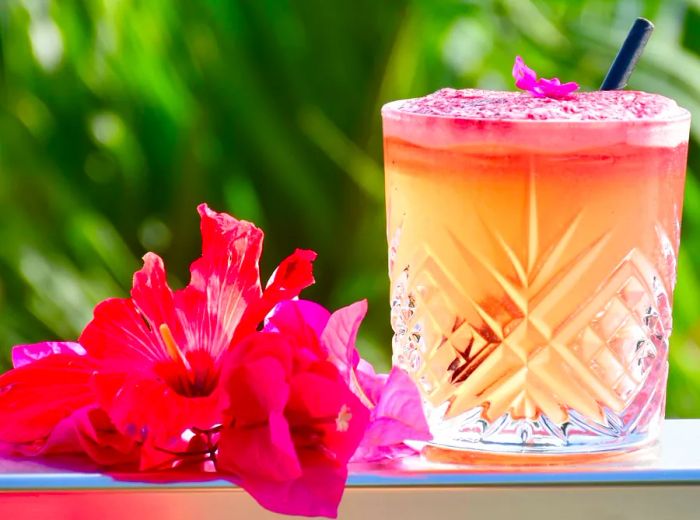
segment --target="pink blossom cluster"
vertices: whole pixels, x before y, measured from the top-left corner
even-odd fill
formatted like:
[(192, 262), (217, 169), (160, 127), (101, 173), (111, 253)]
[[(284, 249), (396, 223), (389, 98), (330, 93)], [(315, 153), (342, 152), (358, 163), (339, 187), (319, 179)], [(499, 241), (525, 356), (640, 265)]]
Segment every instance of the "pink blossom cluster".
[(151, 252), (145, 255), (143, 268), (135, 273), (130, 297), (107, 299), (96, 306), (93, 317), (76, 342), (47, 342), (13, 348), (13, 369), (0, 376), (0, 441), (5, 451), (31, 457), (80, 452), (102, 467), (148, 472), (185, 470), (223, 476), (247, 490), (261, 505), (275, 512), (336, 517), (351, 460), (371, 461), (406, 453), (405, 441), (430, 439), (417, 388), (405, 373), (395, 367), (390, 374), (377, 374), (355, 349), (356, 337), (367, 306), (364, 300), (331, 313), (316, 303), (297, 298), (301, 290), (313, 283), (312, 264), (316, 253), (299, 249), (280, 264), (265, 287), (261, 285), (258, 265), (264, 233), (252, 224), (211, 210), (204, 203), (200, 208), (203, 255), (192, 264), (190, 282), (184, 289), (174, 291), (168, 286), (163, 260)]

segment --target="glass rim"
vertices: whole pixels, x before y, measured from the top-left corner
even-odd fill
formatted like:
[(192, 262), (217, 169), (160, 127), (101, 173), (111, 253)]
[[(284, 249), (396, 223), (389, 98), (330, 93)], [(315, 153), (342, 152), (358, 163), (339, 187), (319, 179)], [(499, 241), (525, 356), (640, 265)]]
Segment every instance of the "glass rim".
[(381, 108), (382, 118), (391, 117), (396, 115), (418, 120), (435, 120), (459, 122), (474, 122), (491, 124), (544, 125), (558, 124), (563, 125), (589, 126), (636, 125), (662, 125), (687, 122), (691, 121), (691, 112), (677, 104), (679, 111), (672, 116), (664, 119), (648, 117), (624, 119), (568, 119), (562, 118), (540, 119), (506, 118), (468, 117), (456, 115), (430, 114), (399, 110), (396, 106), (413, 98), (406, 98), (390, 101), (383, 104)]

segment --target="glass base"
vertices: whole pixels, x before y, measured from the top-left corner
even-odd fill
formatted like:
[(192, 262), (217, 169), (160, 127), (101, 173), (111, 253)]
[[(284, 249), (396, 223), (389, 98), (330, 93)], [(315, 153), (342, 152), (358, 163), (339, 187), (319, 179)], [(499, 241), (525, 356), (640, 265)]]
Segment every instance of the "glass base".
[(639, 450), (657, 442), (662, 416), (647, 417), (644, 425), (627, 424), (613, 412), (606, 410), (603, 425), (587, 419), (573, 410), (569, 412), (569, 420), (562, 424), (556, 424), (543, 415), (536, 419), (514, 419), (507, 413), (491, 423), (486, 420), (480, 406), (456, 417), (445, 420), (441, 409), (433, 409), (429, 414), (429, 420), (434, 438), (430, 446), (443, 450), (462, 451), (494, 455), (532, 455), (538, 457), (576, 456), (589, 457), (595, 454), (615, 454)]
[(480, 470), (493, 470), (497, 471), (505, 467), (512, 468), (524, 468), (530, 471), (534, 468), (543, 467), (561, 466), (566, 467), (587, 467), (600, 468), (600, 464), (614, 464), (616, 468), (624, 467), (635, 468), (646, 465), (658, 460), (660, 444), (657, 439), (646, 437), (637, 444), (630, 444), (605, 451), (529, 451), (525, 450), (519, 451), (501, 452), (493, 451), (489, 445), (486, 450), (480, 450), (477, 444), (467, 448), (447, 447), (430, 443), (422, 449), (421, 454), (428, 461), (442, 464), (478, 466)]

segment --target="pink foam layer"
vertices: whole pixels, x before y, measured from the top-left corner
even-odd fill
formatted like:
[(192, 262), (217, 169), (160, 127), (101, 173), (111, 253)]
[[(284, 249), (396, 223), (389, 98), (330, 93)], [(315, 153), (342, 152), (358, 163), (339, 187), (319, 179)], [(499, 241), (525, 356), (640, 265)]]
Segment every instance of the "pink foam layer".
[(590, 120), (594, 121), (669, 120), (683, 115), (686, 111), (678, 106), (675, 101), (660, 95), (636, 91), (600, 91), (575, 93), (562, 100), (543, 97), (535, 97), (528, 93), (445, 88), (424, 97), (400, 101), (392, 108), (407, 113), (469, 119), (528, 120)]
[(385, 135), (398, 137), (417, 144), (440, 148), (481, 143), (485, 144), (535, 147), (551, 149), (556, 147), (568, 150), (626, 143), (641, 146), (675, 146), (688, 139), (690, 114), (670, 99), (660, 95), (634, 91), (601, 91), (576, 93), (563, 100), (533, 97), (529, 93), (474, 90), (443, 89), (425, 97), (391, 102), (382, 108)]

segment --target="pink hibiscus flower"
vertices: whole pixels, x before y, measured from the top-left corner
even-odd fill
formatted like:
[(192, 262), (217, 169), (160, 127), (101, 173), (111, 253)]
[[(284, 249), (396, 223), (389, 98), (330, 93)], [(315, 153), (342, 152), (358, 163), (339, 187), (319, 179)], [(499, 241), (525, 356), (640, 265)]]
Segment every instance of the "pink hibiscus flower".
[(264, 291), (261, 287), (258, 264), (264, 235), (258, 227), (201, 205), (202, 256), (192, 264), (190, 285), (176, 292), (168, 287), (162, 259), (150, 252), (144, 258), (144, 267), (135, 274), (131, 298), (109, 299), (96, 306), (94, 317), (79, 337), (79, 343), (47, 343), (18, 347), (13, 355), (16, 368), (0, 376), (0, 442), (20, 453), (45, 453), (81, 448), (101, 464), (115, 456), (120, 461), (127, 460), (138, 446), (141, 468), (168, 467), (189, 452), (192, 432), (206, 431), (219, 425), (224, 404), (219, 382), (223, 358), (232, 346), (253, 332), (276, 303), (295, 296), (313, 282), (311, 264), (316, 255), (313, 251), (298, 250), (280, 264)]

